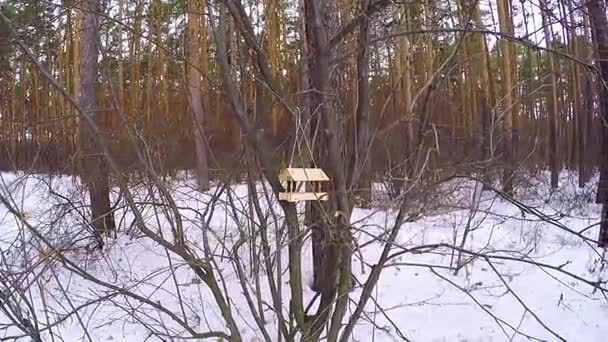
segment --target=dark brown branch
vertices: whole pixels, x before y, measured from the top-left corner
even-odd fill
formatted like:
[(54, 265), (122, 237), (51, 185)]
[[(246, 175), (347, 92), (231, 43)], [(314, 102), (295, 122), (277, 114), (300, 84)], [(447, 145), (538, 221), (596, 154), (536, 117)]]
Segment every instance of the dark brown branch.
[(281, 100), (286, 98), (284, 95), (284, 88), (280, 86), (278, 81), (273, 77), (269, 62), (261, 46), (256, 39), (253, 27), (249, 18), (246, 13), (244, 8), (240, 0), (221, 0), (229, 11), (235, 22), (240, 32), (250, 49), (252, 49), (255, 53), (256, 63), (264, 80), (264, 81), (271, 91), (279, 96)]
[(361, 14), (349, 22), (342, 26), (337, 33), (333, 35), (329, 41), (328, 45), (330, 48), (338, 44), (349, 34), (355, 30), (358, 26), (363, 25), (370, 20), (369, 18), (389, 5), (393, 1), (389, 0), (378, 0), (368, 5), (366, 10)]

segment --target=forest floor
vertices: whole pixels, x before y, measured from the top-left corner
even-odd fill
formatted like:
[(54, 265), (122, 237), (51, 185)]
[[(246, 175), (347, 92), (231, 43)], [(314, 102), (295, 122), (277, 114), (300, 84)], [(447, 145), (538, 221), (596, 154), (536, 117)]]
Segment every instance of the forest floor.
[[(374, 292), (375, 300), (370, 302), (352, 337), (353, 341), (472, 341), (526, 341), (530, 338), (548, 341), (583, 341), (605, 341), (608, 334), (608, 300), (581, 279), (600, 281), (608, 278), (608, 271), (601, 268), (601, 249), (573, 233), (583, 231), (582, 235), (594, 239), (597, 235), (596, 225), (600, 216), (600, 206), (593, 203), (595, 180), (583, 189), (577, 188), (575, 175), (562, 174), (558, 191), (550, 192), (543, 174), (518, 191), (516, 197), (535, 211), (526, 213), (510, 202), (484, 191), (474, 216), (470, 210), (474, 184), (469, 181), (460, 181), (457, 189), (442, 199), (447, 203), (444, 210), (427, 215), (404, 225), (398, 238), (400, 249), (442, 243), (459, 246), (466, 223), (473, 228), (465, 244), (466, 249), (491, 257), (471, 260), (456, 276), (451, 268), (457, 257), (443, 248), (420, 254), (406, 253), (385, 269)], [(56, 244), (72, 246), (65, 255), (97, 278), (115, 286), (123, 287), (161, 304), (180, 316), (186, 316), (188, 324), (199, 331), (226, 330), (206, 286), (200, 283), (185, 263), (150, 239), (119, 233), (117, 238), (108, 240), (104, 253), (88, 253), (75, 247), (83, 244), (83, 219), (77, 211), (87, 200), (81, 185), (72, 177), (52, 178), (40, 175), (2, 174), (0, 192), (11, 195), (24, 218)], [(84, 279), (67, 269), (1, 205), (0, 210), (0, 252), (3, 259), (0, 280), (7, 283), (19, 269), (35, 270), (20, 278), (19, 287), (32, 304), (40, 321), (67, 318), (51, 329), (54, 338), (47, 333), (43, 341), (162, 341), (145, 327), (171, 335), (184, 334), (170, 318), (149, 306), (113, 293), (105, 287)], [(227, 207), (228, 197), (222, 194), (209, 224), (213, 231), (208, 238), (245, 341), (261, 341), (262, 337), (251, 315), (232, 262), (232, 248), (239, 237), (238, 228), (249, 229), (238, 213), (247, 213), (247, 186), (235, 184), (233, 201), (239, 208), (234, 211)], [(352, 220), (360, 250), (353, 259), (353, 270), (359, 282), (365, 282), (384, 245), (373, 239), (391, 226), (395, 213), (389, 206), (378, 204), (375, 208), (354, 210)], [(202, 254), (201, 218), (196, 211), (204, 212), (212, 196), (196, 192), (191, 179), (182, 176), (170, 183), (186, 229), (188, 243)], [(143, 204), (154, 198), (144, 186), (136, 193), (149, 226), (169, 231), (167, 221), (159, 208)], [(306, 239), (303, 262), (305, 300), (313, 298), (310, 239)], [(247, 270), (249, 289), (256, 293), (248, 248), (245, 244), (239, 253)], [(123, 232), (133, 225), (133, 217), (127, 209), (118, 207), (116, 219)], [(9, 316), (0, 311), (0, 340), (21, 333), (14, 328), (4, 328)], [(260, 294), (266, 303), (271, 303), (266, 279), (260, 281)], [(289, 298), (288, 275), (285, 271), (282, 278), (282, 298)], [(267, 326), (272, 336), (276, 336), (276, 323), (267, 311)], [(351, 294), (353, 308), (361, 293), (357, 286)], [(283, 272), (287, 266), (287, 247), (281, 255)], [(78, 315), (65, 315), (82, 305)], [(538, 263), (552, 265), (554, 269), (539, 267)], [(181, 339), (164, 337), (168, 342)], [(285, 313), (290, 304), (284, 301)]]

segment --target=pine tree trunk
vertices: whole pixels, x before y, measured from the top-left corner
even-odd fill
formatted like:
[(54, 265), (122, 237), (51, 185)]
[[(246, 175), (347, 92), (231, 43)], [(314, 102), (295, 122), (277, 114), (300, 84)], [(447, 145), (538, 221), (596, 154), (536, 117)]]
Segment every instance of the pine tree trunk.
[(98, 38), (98, 29), (97, 14), (99, 10), (98, 0), (85, 0), (84, 5), (85, 11), (80, 46), (80, 92), (79, 103), (88, 120), (83, 119), (79, 120), (80, 126), (79, 133), (81, 146), (83, 153), (83, 167), (81, 176), (88, 186), (90, 198), (90, 202), (94, 229), (101, 247), (103, 243), (100, 239), (103, 235), (115, 230), (115, 221), (111, 211), (107, 164), (100, 150), (98, 132), (97, 134), (88, 122), (94, 122), (99, 129), (101, 121), (97, 106), (98, 60), (99, 55)]
[(135, 6), (135, 14), (131, 42), (130, 61), (131, 65), (130, 80), (130, 91), (129, 100), (130, 116), (137, 120), (140, 114), (139, 84), (140, 78), (140, 68), (139, 55), (141, 34), (142, 18), (141, 14), (143, 5), (141, 2), (137, 2)]
[(196, 158), (196, 167), (198, 186), (200, 191), (205, 191), (210, 189), (208, 169), (207, 150), (204, 132), (204, 110), (202, 100), (202, 83), (200, 69), (200, 40), (199, 35), (200, 25), (198, 19), (198, 11), (195, 0), (187, 0), (188, 15), (186, 43), (187, 47), (187, 68), (188, 98), (190, 109), (193, 119), (193, 134), (195, 146)]
[[(598, 188), (596, 202), (603, 204), (602, 221), (600, 225), (600, 234), (598, 240), (600, 247), (608, 247), (608, 145), (608, 88), (601, 81), (597, 83), (600, 96), (601, 120), (601, 137), (602, 143), (600, 163), (600, 179), (598, 184)], [(602, 80), (608, 80), (608, 23), (605, 12), (605, 7), (603, 1), (597, 0), (589, 0), (586, 4), (590, 16), (591, 28), (595, 36), (597, 47), (597, 55)]]
[[(81, 68), (79, 64), (81, 60), (80, 53), (81, 47), (80, 47), (82, 36), (81, 38), (82, 19), (82, 15), (81, 11), (75, 10), (73, 22), (72, 43), (73, 54), (72, 59), (72, 90), (74, 98), (79, 98), (80, 84), (81, 79), (80, 72)], [(79, 135), (78, 128), (79, 119), (77, 113), (73, 110), (73, 115), (70, 124), (70, 136), (69, 136), (71, 147), (75, 147), (75, 143), (76, 139)]]
[[(550, 75), (549, 80), (550, 83), (549, 88), (550, 93), (548, 95), (546, 100), (548, 112), (549, 148), (549, 164), (551, 175), (551, 188), (558, 188), (559, 167), (557, 153), (557, 128), (558, 112), (556, 70), (554, 58), (552, 53), (549, 53), (549, 71)], [(552, 36), (547, 13), (548, 9), (545, 0), (540, 1), (541, 7), (541, 15), (543, 26), (545, 41), (548, 49), (552, 49)]]
[[(125, 91), (124, 82), (125, 84), (124, 75), (124, 64), (122, 56), (123, 33), (123, 29), (122, 25), (118, 25), (117, 29), (118, 43), (118, 68), (118, 101), (120, 105), (124, 108), (125, 102)], [(124, 20), (124, 0), (119, 0), (118, 3), (119, 10), (118, 15), (118, 20)]]
[[(510, 194), (513, 192), (513, 166), (514, 160), (513, 149), (513, 128), (514, 120), (513, 107), (514, 103), (513, 94), (513, 86), (512, 55), (510, 43), (505, 39), (500, 39), (501, 78), (505, 99), (503, 108), (504, 116), (503, 130), (504, 136), (502, 146), (504, 167), (503, 180), (503, 191)], [(512, 19), (510, 15), (509, 0), (497, 0), (500, 31), (501, 32), (509, 35)]]
[[(264, 9), (264, 13), (266, 20), (266, 28), (267, 36), (266, 40), (268, 55), (268, 59), (273, 77), (277, 78), (280, 69), (279, 62), (280, 58), (281, 34), (281, 1), (277, 0), (268, 0)], [(277, 142), (280, 137), (279, 135), (280, 125), (282, 120), (281, 115), (281, 109), (275, 104), (271, 104), (277, 101), (270, 101), (270, 128), (273, 137)]]
[[(355, 153), (352, 184), (357, 190), (357, 196), (361, 200), (361, 204), (367, 204), (372, 200), (371, 196), (370, 163), (369, 159), (371, 155), (368, 153), (369, 143), (369, 117), (370, 105), (369, 82), (369, 51), (368, 47), (369, 35), (369, 19), (366, 18), (363, 22), (360, 27), (358, 39), (358, 50), (356, 58), (357, 72), (357, 104), (355, 116), (356, 123), (355, 142), (356, 149)], [(370, 0), (361, 0), (361, 12), (366, 11)]]

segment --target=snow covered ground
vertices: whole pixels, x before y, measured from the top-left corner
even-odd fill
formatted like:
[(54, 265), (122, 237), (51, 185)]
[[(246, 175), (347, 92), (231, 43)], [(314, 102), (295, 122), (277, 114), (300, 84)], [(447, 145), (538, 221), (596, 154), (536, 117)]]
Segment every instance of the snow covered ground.
[[(596, 181), (579, 190), (573, 175), (563, 173), (558, 191), (550, 192), (542, 174), (519, 189), (516, 198), (526, 204), (526, 211), (488, 191), (480, 195), (478, 209), (472, 213), (475, 183), (463, 180), (444, 198), (445, 206), (404, 225), (392, 253), (403, 253), (387, 265), (374, 292), (375, 300), (370, 301), (352, 336), (352, 341), (527, 341), (531, 339), (546, 341), (605, 341), (608, 334), (608, 302), (600, 290), (595, 291), (591, 283), (608, 279), (608, 271), (602, 269), (600, 249), (582, 237), (596, 238), (600, 207), (592, 202)], [(97, 280), (87, 279), (61, 264), (53, 252), (4, 206), (0, 206), (0, 291), (9, 290), (27, 318), (35, 314), (37, 322), (58, 322), (45, 331), (43, 341), (178, 341), (188, 335), (169, 313), (176, 315), (197, 331), (228, 331), (207, 287), (200, 283), (181, 258), (167, 251), (149, 238), (137, 237), (131, 212), (125, 207), (117, 208), (116, 219), (122, 231), (115, 240), (108, 240), (104, 254), (84, 251), (88, 236), (81, 213), (86, 197), (79, 182), (71, 177), (3, 174), (0, 180), (0, 194), (13, 199), (23, 218), (44, 235), (47, 242), (64, 247), (66, 257)], [(231, 196), (222, 195), (215, 204), (212, 218), (206, 211), (214, 190), (207, 194), (196, 193), (191, 180), (182, 177), (168, 182), (187, 233), (187, 240), (192, 249), (203, 255), (203, 239), (207, 237), (245, 341), (263, 341), (248, 307), (232, 260), (234, 243), (253, 230), (244, 218), (249, 211), (246, 185), (234, 185)], [(360, 250), (354, 254), (353, 269), (358, 281), (364, 282), (384, 246), (381, 241), (372, 239), (392, 226), (395, 212), (380, 204), (376, 208), (354, 210), (352, 221)], [(176, 216), (153, 204), (161, 195), (140, 185), (136, 190), (136, 198), (149, 226), (167, 233)], [(0, 340), (23, 334), (14, 325), (15, 315), (3, 309), (0, 313)], [(459, 246), (466, 226), (472, 228), (464, 246), (466, 265), (456, 276), (450, 267), (456, 264), (458, 253), (442, 245)], [(283, 242), (281, 254), (283, 310), (288, 313), (287, 248)], [(249, 248), (246, 243), (240, 250), (250, 292), (256, 293)], [(310, 244), (307, 238), (303, 258), (305, 284), (313, 283)], [(267, 281), (262, 277), (258, 288), (264, 303), (271, 303)], [(276, 317), (266, 310), (267, 327), (271, 336), (276, 336)], [(146, 302), (125, 295), (116, 289), (125, 289), (150, 301)], [(361, 293), (358, 286), (351, 294), (353, 308)], [(211, 230), (206, 237), (201, 233), (207, 219)], [(304, 290), (306, 301), (314, 296), (308, 285)], [(168, 309), (164, 314), (149, 303), (157, 303)], [(228, 208), (231, 200), (236, 210)]]

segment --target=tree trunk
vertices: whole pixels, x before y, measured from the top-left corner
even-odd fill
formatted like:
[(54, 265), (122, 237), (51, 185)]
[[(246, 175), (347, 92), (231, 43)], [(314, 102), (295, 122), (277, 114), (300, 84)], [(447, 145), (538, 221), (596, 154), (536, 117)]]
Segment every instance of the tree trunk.
[(190, 110), (193, 118), (193, 135), (195, 147), (196, 159), (196, 168), (198, 187), (200, 191), (207, 191), (210, 187), (208, 169), (207, 150), (204, 131), (204, 110), (202, 100), (202, 83), (200, 69), (200, 41), (199, 34), (200, 28), (198, 10), (195, 0), (186, 0), (188, 13), (187, 18), (187, 30), (186, 41), (187, 57), (186, 76), (188, 87), (188, 98)]
[[(570, 61), (571, 75), (571, 80), (572, 84), (570, 88), (571, 91), (570, 96), (572, 100), (574, 124), (572, 131), (573, 164), (578, 172), (578, 184), (580, 188), (583, 188), (586, 182), (584, 172), (584, 162), (581, 155), (583, 142), (583, 117), (584, 113), (583, 104), (581, 97), (582, 89), (582, 84), (579, 65), (573, 61)], [(576, 25), (572, 0), (568, 0), (567, 4), (569, 15), (568, 17), (570, 24), (566, 26), (569, 37), (569, 47), (571, 55), (576, 57), (580, 57), (579, 39), (576, 34), (576, 30), (572, 29), (573, 25)]]
[(579, 186), (582, 187), (589, 181), (590, 174), (590, 170), (593, 170), (592, 165), (587, 165), (591, 162), (588, 156), (589, 151), (590, 127), (590, 122), (593, 116), (594, 101), (593, 97), (594, 93), (591, 76), (586, 76), (582, 87), (583, 103), (583, 109), (580, 116), (580, 127), (578, 147), (579, 151), (578, 153), (579, 161)]
[[(414, 47), (410, 37), (403, 36), (398, 38), (398, 42), (396, 54), (397, 58), (396, 64), (397, 70), (394, 76), (397, 80), (397, 92), (394, 97), (397, 104), (394, 119), (399, 121), (402, 115), (406, 115), (407, 124), (407, 128), (402, 131), (406, 131), (406, 148), (402, 150), (406, 153), (402, 154), (407, 161), (403, 171), (399, 170), (395, 178), (400, 180), (395, 181), (396, 194), (402, 186), (405, 179), (412, 180), (415, 161), (413, 157), (417, 151), (416, 142), (414, 109), (412, 108), (414, 80), (412, 63)], [(408, 4), (402, 4), (398, 11), (401, 29), (405, 31), (412, 29), (412, 10)], [(396, 137), (395, 141), (400, 147), (402, 143), (401, 139)], [(390, 60), (390, 54), (388, 59)]]
[[(512, 195), (513, 190), (514, 160), (513, 149), (514, 151), (513, 140), (514, 108), (513, 89), (512, 55), (510, 42), (505, 39), (500, 39), (501, 77), (505, 99), (503, 108), (504, 116), (503, 131), (504, 135), (503, 142), (503, 160), (504, 164), (503, 183), (503, 191)], [(500, 31), (501, 33), (510, 34), (510, 28), (512, 25), (512, 18), (510, 14), (509, 0), (497, 0)]]
[[(593, 119), (594, 107), (594, 95), (595, 91), (593, 83), (593, 75), (585, 75), (581, 72), (580, 76), (585, 76), (582, 86), (582, 114), (580, 117), (580, 124), (581, 130), (579, 133), (579, 161), (581, 168), (579, 178), (579, 186), (584, 183), (588, 182), (593, 168), (592, 159), (588, 157), (592, 139), (592, 134), (591, 123)], [(587, 61), (592, 62), (594, 57), (594, 42), (592, 33), (590, 31), (590, 20), (587, 11), (583, 11), (583, 26), (585, 27), (582, 40), (578, 46), (580, 50), (580, 55)]]
[[(111, 210), (108, 179), (108, 167), (100, 148), (98, 140), (98, 133), (87, 122), (87, 120), (81, 119), (79, 132), (81, 146), (83, 153), (83, 167), (81, 175), (89, 190), (91, 210), (95, 233), (101, 248), (102, 244), (101, 236), (115, 230), (115, 222)], [(98, 78), (98, 59), (99, 55), (98, 46), (98, 25), (97, 21), (98, 5), (98, 0), (85, 0), (84, 5), (84, 18), (80, 46), (80, 93), (79, 102), (84, 114), (100, 128), (101, 118), (99, 114), (96, 102), (96, 93)]]
[(334, 308), (328, 337), (328, 341), (336, 341), (348, 301), (348, 294), (351, 284), (351, 260), (352, 250), (349, 224), (351, 207), (347, 197), (344, 167), (338, 124), (339, 120), (336, 99), (329, 95), (335, 93), (338, 87), (330, 72), (330, 63), (333, 48), (330, 44), (330, 37), (335, 31), (337, 21), (335, 16), (338, 12), (336, 1), (305, 0), (305, 14), (306, 29), (310, 84), (315, 91), (311, 98), (311, 108), (318, 110), (319, 141), (315, 142), (316, 146), (324, 145), (322, 148), (317, 147), (315, 151), (315, 159), (319, 157), (320, 152), (324, 154), (316, 163), (327, 170), (333, 182), (330, 200), (324, 208), (313, 207), (317, 214), (313, 216), (313, 222), (320, 225), (322, 241), (316, 241), (317, 248), (320, 247), (323, 260), (321, 289), (321, 300), (313, 322), (303, 340), (316, 340), (327, 320), (332, 306)]
[[(314, 149), (311, 164), (328, 169), (327, 142), (321, 133), (325, 130), (322, 118), (318, 115), (311, 114), (323, 109), (335, 116), (333, 104), (321, 94), (329, 87), (329, 80), (327, 59), (320, 50), (318, 46), (319, 42), (315, 30), (327, 30), (320, 18), (316, 18), (312, 10), (317, 4), (312, 4), (310, 0), (304, 0), (304, 17), (307, 64), (307, 70), (308, 85), (313, 91), (307, 98), (308, 107), (306, 111), (310, 115), (311, 127), (309, 132), (310, 139), (318, 139), (314, 144)], [(335, 288), (335, 273), (329, 264), (337, 259), (337, 255), (329, 256), (335, 249), (330, 247), (333, 233), (331, 225), (326, 214), (336, 210), (331, 207), (331, 203), (313, 202), (308, 208), (306, 220), (312, 231), (313, 275), (313, 290), (320, 293)], [(333, 16), (333, 20), (337, 23), (337, 10), (334, 6), (333, 10), (323, 11), (326, 15)], [(326, 4), (327, 8), (331, 8), (333, 4)], [(330, 107), (329, 111), (322, 107)], [(330, 172), (330, 177), (334, 176)]]
[[(355, 144), (356, 148), (351, 182), (351, 186), (357, 189), (356, 196), (365, 204), (371, 201), (370, 163), (368, 150), (369, 146), (369, 115), (370, 105), (369, 82), (369, 52), (368, 48), (369, 32), (369, 20), (366, 16), (360, 27), (358, 39), (357, 66), (357, 104), (355, 116)], [(369, 0), (361, 0), (361, 12), (364, 13), (369, 5)]]
[[(548, 112), (549, 147), (549, 163), (551, 175), (551, 188), (558, 188), (559, 168), (557, 153), (557, 128), (558, 112), (556, 71), (553, 53), (549, 52), (549, 71), (550, 75), (549, 80), (550, 84), (549, 89), (550, 92), (546, 99)], [(540, 3), (541, 7), (541, 15), (544, 33), (545, 41), (548, 49), (552, 49), (552, 38), (551, 29), (549, 25), (546, 0), (542, 0)]]
[[(72, 90), (74, 98), (79, 98), (80, 84), (81, 78), (80, 71), (81, 67), (79, 65), (81, 59), (80, 55), (82, 35), (82, 19), (83, 19), (81, 11), (74, 10), (73, 28), (72, 37), (72, 44), (73, 52), (71, 69), (72, 67)], [(77, 138), (79, 136), (78, 127), (79, 118), (77, 112), (72, 109), (72, 118), (70, 124), (70, 132), (69, 139), (70, 147), (75, 147)]]
[[(482, 169), (482, 177), (484, 181), (483, 187), (484, 191), (489, 185), (491, 181), (487, 166), (492, 154), (490, 140), (492, 127), (490, 127), (491, 119), (495, 105), (493, 80), (491, 80), (490, 59), (485, 35), (479, 34), (474, 35), (476, 51), (472, 52), (478, 56), (474, 61), (474, 68), (476, 79), (480, 82), (483, 93), (481, 96), (481, 114), (479, 147), (480, 158), (484, 165)], [(478, 3), (472, 7), (473, 15), (473, 19), (477, 25), (482, 26), (483, 22), (480, 13)]]
[[(118, 55), (118, 67), (117, 65), (118, 73), (118, 101), (120, 105), (124, 108), (125, 102), (125, 89), (124, 85), (125, 81), (124, 76), (124, 65), (122, 55), (123, 33), (123, 29), (122, 25), (117, 25)], [(118, 3), (119, 10), (118, 11), (118, 20), (124, 20), (124, 0), (119, 0)]]
[[(264, 14), (266, 19), (266, 31), (267, 33), (266, 40), (268, 55), (268, 59), (271, 69), (272, 76), (276, 79), (279, 75), (280, 66), (279, 65), (281, 49), (281, 20), (282, 8), (281, 1), (277, 0), (267, 0), (264, 10)], [(271, 101), (270, 104), (270, 125), (272, 136), (275, 142), (284, 136), (279, 132), (282, 119), (281, 114), (281, 109)]]
[[(494, 131), (496, 102), (495, 81), (495, 75), (492, 71), (490, 53), (486, 37), (482, 37), (484, 58), (483, 67), (484, 68), (483, 77), (487, 90), (483, 97), (487, 97), (484, 102), (485, 106), (485, 112), (482, 118), (482, 143), (485, 147), (482, 147), (484, 159), (490, 161), (494, 160), (495, 152), (495, 148), (494, 144), (495, 138), (493, 133)], [(484, 190), (489, 189), (492, 181), (491, 174), (485, 169), (484, 176)]]
[[(600, 116), (602, 145), (600, 163), (600, 179), (598, 184), (598, 188), (596, 202), (603, 204), (602, 219), (598, 241), (600, 247), (608, 247), (608, 145), (608, 89), (601, 80), (597, 84), (600, 100), (601, 107)], [(605, 12), (605, 7), (603, 1), (597, 0), (590, 0), (586, 3), (591, 23), (591, 28), (595, 36), (597, 47), (597, 58), (602, 80), (608, 80), (608, 23)]]
[(130, 80), (130, 92), (129, 105), (130, 111), (129, 113), (136, 121), (139, 116), (140, 105), (139, 100), (140, 65), (139, 58), (140, 54), (141, 36), (142, 16), (139, 14), (142, 12), (143, 2), (136, 2), (134, 13), (135, 13), (130, 48), (130, 61), (131, 65)]
[[(210, 110), (210, 103), (209, 94), (210, 90), (208, 77), (209, 69), (209, 61), (208, 38), (208, 34), (207, 21), (205, 15), (201, 15), (200, 20), (200, 30), (199, 34), (200, 38), (200, 71), (203, 76), (201, 81), (202, 91), (202, 104), (204, 109)], [(207, 5), (207, 0), (200, 0), (200, 5), (203, 10), (203, 13)], [(207, 121), (207, 127), (211, 127), (210, 122)], [(163, 53), (163, 49), (160, 49), (159, 53)]]

